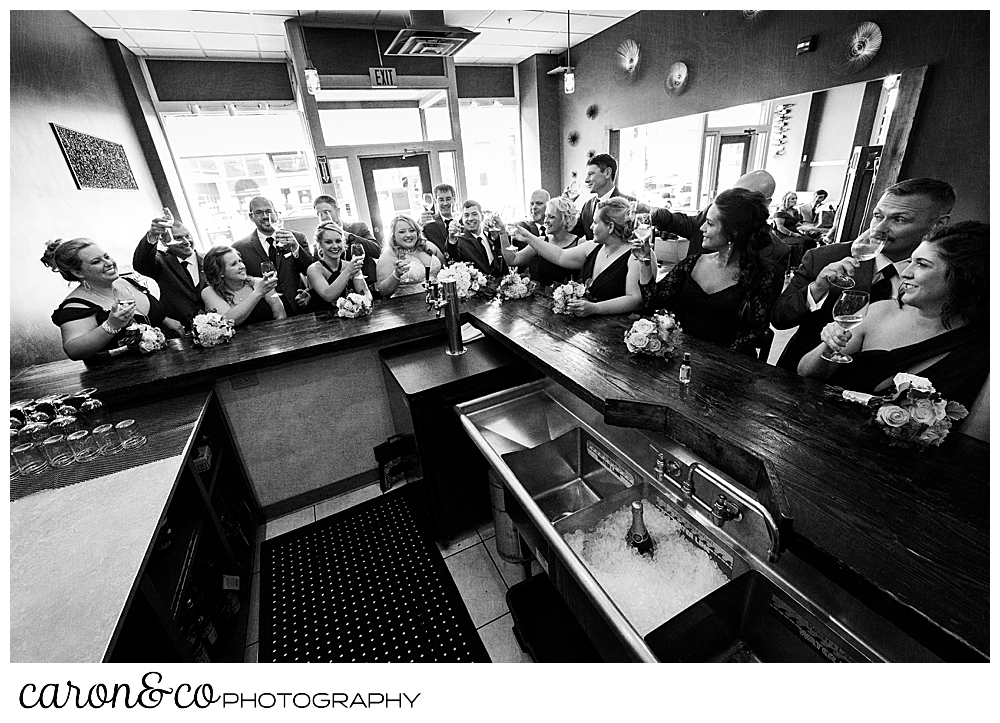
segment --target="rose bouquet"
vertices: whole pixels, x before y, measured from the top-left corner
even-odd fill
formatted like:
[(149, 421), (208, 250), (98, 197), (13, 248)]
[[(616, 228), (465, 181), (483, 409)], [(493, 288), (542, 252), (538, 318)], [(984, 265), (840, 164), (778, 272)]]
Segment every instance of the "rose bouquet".
[(525, 298), (531, 295), (538, 285), (527, 276), (522, 277), (518, 275), (516, 271), (511, 271), (500, 280), (497, 290), (497, 299), (500, 301)]
[(664, 311), (657, 311), (652, 320), (640, 318), (633, 323), (631, 328), (626, 331), (624, 339), (628, 351), (633, 354), (644, 354), (658, 357), (669, 358), (678, 344), (682, 329), (672, 313)]
[(192, 342), (196, 345), (204, 347), (212, 347), (226, 343), (236, 334), (234, 321), (214, 312), (209, 312), (196, 315), (192, 321)]
[(962, 404), (946, 400), (935, 390), (928, 379), (905, 373), (899, 373), (893, 378), (894, 388), (890, 394), (881, 397), (845, 390), (842, 395), (846, 399), (865, 404), (874, 411), (872, 423), (877, 424), (889, 438), (889, 445), (900, 447), (916, 447), (922, 450), (929, 446), (939, 446), (947, 435), (954, 422), (966, 417), (969, 413)]
[(440, 283), (452, 280), (456, 281), (456, 290), (460, 300), (471, 298), (486, 288), (487, 279), (484, 274), (465, 262), (455, 262), (441, 269), (436, 279)]
[(133, 323), (124, 329), (123, 345), (125, 348), (147, 354), (163, 349), (166, 345), (166, 338), (161, 330), (146, 324)]
[(553, 301), (552, 312), (558, 314), (571, 314), (568, 308), (568, 304), (571, 300), (584, 298), (587, 288), (585, 284), (577, 281), (570, 281), (562, 285), (555, 287), (553, 291)]
[(356, 318), (370, 314), (372, 309), (370, 300), (364, 295), (352, 292), (345, 297), (337, 298), (337, 316), (344, 318)]

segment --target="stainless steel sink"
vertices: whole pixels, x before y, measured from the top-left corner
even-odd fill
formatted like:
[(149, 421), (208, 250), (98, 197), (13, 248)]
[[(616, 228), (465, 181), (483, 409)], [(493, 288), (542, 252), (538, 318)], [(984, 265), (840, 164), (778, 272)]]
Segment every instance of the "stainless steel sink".
[(557, 522), (635, 483), (636, 475), (596, 438), (581, 427), (576, 427), (550, 441), (533, 448), (504, 454), (502, 458), (523, 487), (552, 523)]
[(806, 610), (757, 571), (750, 570), (705, 597), (645, 636), (646, 642), (662, 662), (868, 662), (868, 658)]

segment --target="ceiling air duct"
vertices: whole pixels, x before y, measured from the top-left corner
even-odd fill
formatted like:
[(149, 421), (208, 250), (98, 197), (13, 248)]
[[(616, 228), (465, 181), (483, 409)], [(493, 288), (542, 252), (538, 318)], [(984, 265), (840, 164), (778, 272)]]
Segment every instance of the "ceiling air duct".
[(412, 10), (410, 14), (411, 26), (400, 30), (384, 54), (403, 56), (445, 57), (454, 55), (479, 34), (463, 28), (443, 25), (443, 11), (422, 11)]

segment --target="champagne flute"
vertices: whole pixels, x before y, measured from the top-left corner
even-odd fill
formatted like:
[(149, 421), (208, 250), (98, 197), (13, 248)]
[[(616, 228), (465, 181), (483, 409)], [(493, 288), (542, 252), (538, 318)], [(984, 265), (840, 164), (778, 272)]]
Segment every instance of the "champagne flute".
[(506, 223), (505, 225), (508, 236), (508, 243), (507, 250), (514, 252), (518, 251), (518, 248), (514, 242), (518, 227), (516, 223)]
[(650, 214), (646, 213), (635, 214), (635, 221), (636, 225), (634, 231), (636, 242), (633, 242), (633, 253), (637, 260), (641, 262), (651, 261), (651, 253), (649, 243), (652, 236), (652, 228), (650, 224)]
[(134, 309), (136, 302), (131, 289), (126, 286), (119, 286), (115, 285), (113, 288), (113, 298), (118, 307), (123, 310)]
[[(853, 258), (860, 262), (862, 262), (874, 259), (881, 251), (885, 242), (884, 238), (868, 235), (860, 237), (853, 242), (851, 248), (851, 254)], [(838, 274), (828, 278), (829, 282), (834, 286), (841, 289), (851, 289), (855, 287), (855, 282), (853, 278), (844, 274)]]
[(352, 262), (358, 262), (359, 266), (358, 276), (361, 274), (360, 265), (365, 261), (365, 253), (364, 246), (360, 243), (355, 242), (351, 244), (351, 248)]
[[(869, 292), (855, 290), (847, 290), (842, 293), (835, 303), (833, 310), (834, 321), (846, 331), (859, 325), (863, 320), (867, 312), (869, 303)], [(820, 356), (825, 360), (838, 363), (849, 363), (853, 361), (852, 357), (827, 347)]]
[(160, 239), (165, 244), (170, 244), (173, 240), (172, 231), (171, 231), (174, 221), (171, 211), (168, 207), (163, 207), (162, 212), (162, 217), (166, 222), (160, 231)]
[(284, 231), (284, 224), (283, 220), (276, 210), (272, 209), (270, 217), (271, 219), (271, 224), (275, 235), (275, 239), (283, 253), (284, 258), (290, 258), (291, 254), (291, 251), (285, 249), (283, 244), (278, 241), (277, 236)]
[(422, 201), (426, 212), (432, 213), (434, 208), (434, 203), (435, 203), (433, 195), (430, 193), (424, 193), (422, 197)]
[[(260, 265), (261, 275), (266, 278), (269, 274), (276, 274), (275, 266), (272, 262), (268, 261), (263, 261)], [(265, 296), (274, 297), (277, 291), (273, 290)]]

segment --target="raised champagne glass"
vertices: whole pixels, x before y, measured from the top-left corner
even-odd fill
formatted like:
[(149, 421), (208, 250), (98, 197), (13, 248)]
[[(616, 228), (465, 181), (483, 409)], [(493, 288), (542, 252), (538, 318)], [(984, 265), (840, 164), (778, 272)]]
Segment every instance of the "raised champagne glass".
[[(869, 292), (855, 290), (847, 290), (842, 293), (835, 303), (833, 310), (834, 321), (845, 330), (849, 330), (859, 325), (863, 320), (867, 312), (869, 303)], [(820, 356), (825, 360), (838, 363), (849, 363), (853, 361), (852, 357), (827, 347)]]
[[(884, 238), (876, 237), (869, 235), (857, 238), (852, 244), (851, 249), (851, 256), (859, 262), (862, 262), (874, 259), (881, 251), (885, 242)], [(829, 282), (834, 286), (841, 289), (851, 289), (855, 287), (855, 282), (853, 278), (845, 274), (839, 274), (828, 278)]]
[(638, 261), (645, 262), (651, 260), (651, 255), (650, 240), (652, 236), (652, 228), (650, 222), (650, 214), (646, 213), (640, 213), (635, 215), (634, 241), (632, 242), (633, 253)]

